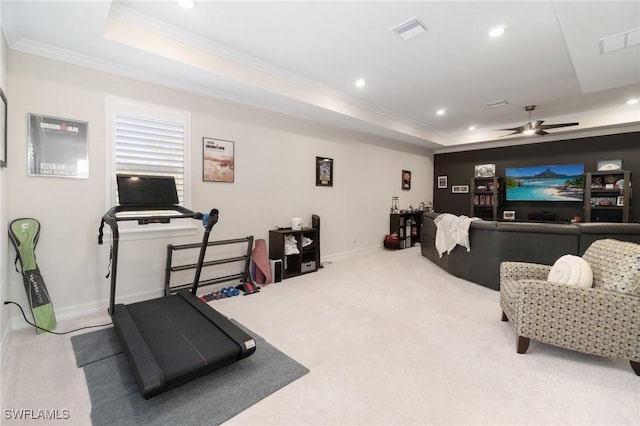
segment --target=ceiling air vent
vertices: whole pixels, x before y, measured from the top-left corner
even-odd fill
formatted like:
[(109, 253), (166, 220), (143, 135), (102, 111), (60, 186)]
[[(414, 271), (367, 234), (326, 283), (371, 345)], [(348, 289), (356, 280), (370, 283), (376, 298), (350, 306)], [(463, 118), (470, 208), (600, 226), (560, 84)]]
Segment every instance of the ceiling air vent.
[(617, 50), (635, 46), (640, 44), (640, 28), (636, 28), (622, 33), (606, 37), (599, 40), (600, 54), (605, 54)]
[(421, 23), (414, 17), (395, 26), (390, 29), (396, 32), (399, 36), (405, 40), (408, 40), (414, 37), (423, 33), (427, 30), (425, 26)]
[(486, 105), (492, 108), (502, 107), (507, 105), (508, 103), (506, 100), (502, 99), (498, 100), (497, 100), (489, 102)]

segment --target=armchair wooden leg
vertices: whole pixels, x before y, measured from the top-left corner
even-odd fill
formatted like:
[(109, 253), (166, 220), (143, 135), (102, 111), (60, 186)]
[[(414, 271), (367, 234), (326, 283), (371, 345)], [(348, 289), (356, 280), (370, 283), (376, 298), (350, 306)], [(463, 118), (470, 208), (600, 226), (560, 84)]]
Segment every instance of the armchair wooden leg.
[(508, 317), (507, 316), (504, 312), (503, 310), (502, 312), (502, 316), (501, 321), (508, 321)]
[(517, 353), (520, 354), (525, 354), (528, 349), (530, 342), (530, 338), (525, 337), (521, 336), (517, 336)]
[(630, 364), (632, 368), (636, 375), (640, 376), (640, 362), (636, 361), (630, 361)]

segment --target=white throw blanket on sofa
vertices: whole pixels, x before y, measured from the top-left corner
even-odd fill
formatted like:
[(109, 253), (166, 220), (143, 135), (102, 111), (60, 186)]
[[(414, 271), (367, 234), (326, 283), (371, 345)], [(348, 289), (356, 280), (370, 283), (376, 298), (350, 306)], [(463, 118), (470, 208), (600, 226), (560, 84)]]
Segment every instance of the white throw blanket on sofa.
[(440, 258), (442, 257), (443, 253), (450, 253), (458, 244), (465, 247), (470, 252), (469, 233), (469, 227), (472, 221), (482, 220), (476, 217), (470, 218), (464, 215), (458, 216), (444, 212), (433, 220), (437, 228), (435, 240), (435, 246)]

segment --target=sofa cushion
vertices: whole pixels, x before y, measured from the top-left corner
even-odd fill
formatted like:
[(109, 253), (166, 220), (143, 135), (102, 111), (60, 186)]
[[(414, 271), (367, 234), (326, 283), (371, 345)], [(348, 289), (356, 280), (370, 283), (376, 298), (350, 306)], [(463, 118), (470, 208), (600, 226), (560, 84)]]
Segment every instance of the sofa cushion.
[(582, 255), (591, 244), (599, 239), (610, 238), (618, 240), (640, 243), (640, 223), (619, 223), (597, 222), (592, 222), (588, 223), (577, 223), (576, 227), (580, 229), (581, 234), (579, 251), (578, 255)]
[[(436, 227), (433, 221), (441, 214), (434, 212), (424, 212), (423, 217), (423, 224), (421, 232), (422, 255), (453, 275), (496, 290), (500, 289), (500, 263), (504, 261), (516, 261), (543, 264), (551, 266), (561, 255), (569, 254), (581, 256), (595, 240), (606, 238), (640, 243), (640, 224), (624, 223), (609, 224), (599, 223), (562, 224), (494, 221), (483, 220), (471, 223), (469, 230), (470, 253), (461, 247), (456, 247), (451, 253), (440, 258), (436, 253), (435, 244)], [(636, 287), (640, 297), (640, 283)]]
[(593, 282), (593, 276), (591, 268), (588, 262), (582, 258), (574, 255), (563, 255), (554, 264), (548, 276), (548, 281), (558, 283), (580, 287), (587, 288), (591, 287)]
[(593, 243), (584, 253), (583, 258), (590, 264), (593, 274), (593, 286), (597, 288), (601, 288), (622, 293), (640, 295), (640, 244), (610, 239), (601, 239)]

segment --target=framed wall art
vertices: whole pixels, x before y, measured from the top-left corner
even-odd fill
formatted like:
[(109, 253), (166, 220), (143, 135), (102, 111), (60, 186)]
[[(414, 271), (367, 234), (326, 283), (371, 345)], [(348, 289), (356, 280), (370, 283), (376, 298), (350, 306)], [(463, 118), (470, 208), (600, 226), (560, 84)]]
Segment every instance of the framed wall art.
[(469, 185), (452, 185), (452, 193), (469, 193)]
[(234, 161), (234, 142), (226, 140), (203, 137), (203, 181), (208, 182), (222, 182), (233, 183), (235, 166)]
[(438, 176), (437, 179), (437, 187), (440, 188), (447, 188), (448, 186), (448, 181), (447, 176)]
[(34, 114), (28, 114), (28, 175), (35, 176), (81, 178), (88, 178), (89, 174), (88, 167), (88, 122)]
[(474, 177), (479, 178), (487, 178), (494, 177), (495, 175), (495, 164), (482, 164), (480, 165), (475, 165), (474, 170)]
[(606, 160), (598, 161), (597, 164), (597, 170), (599, 171), (620, 170), (622, 169), (622, 159), (617, 159), (615, 160)]
[(402, 190), (410, 190), (411, 188), (411, 171), (406, 170), (402, 170)]
[(333, 159), (329, 158), (321, 157), (316, 157), (316, 186), (325, 186), (332, 187), (333, 185), (334, 170)]

